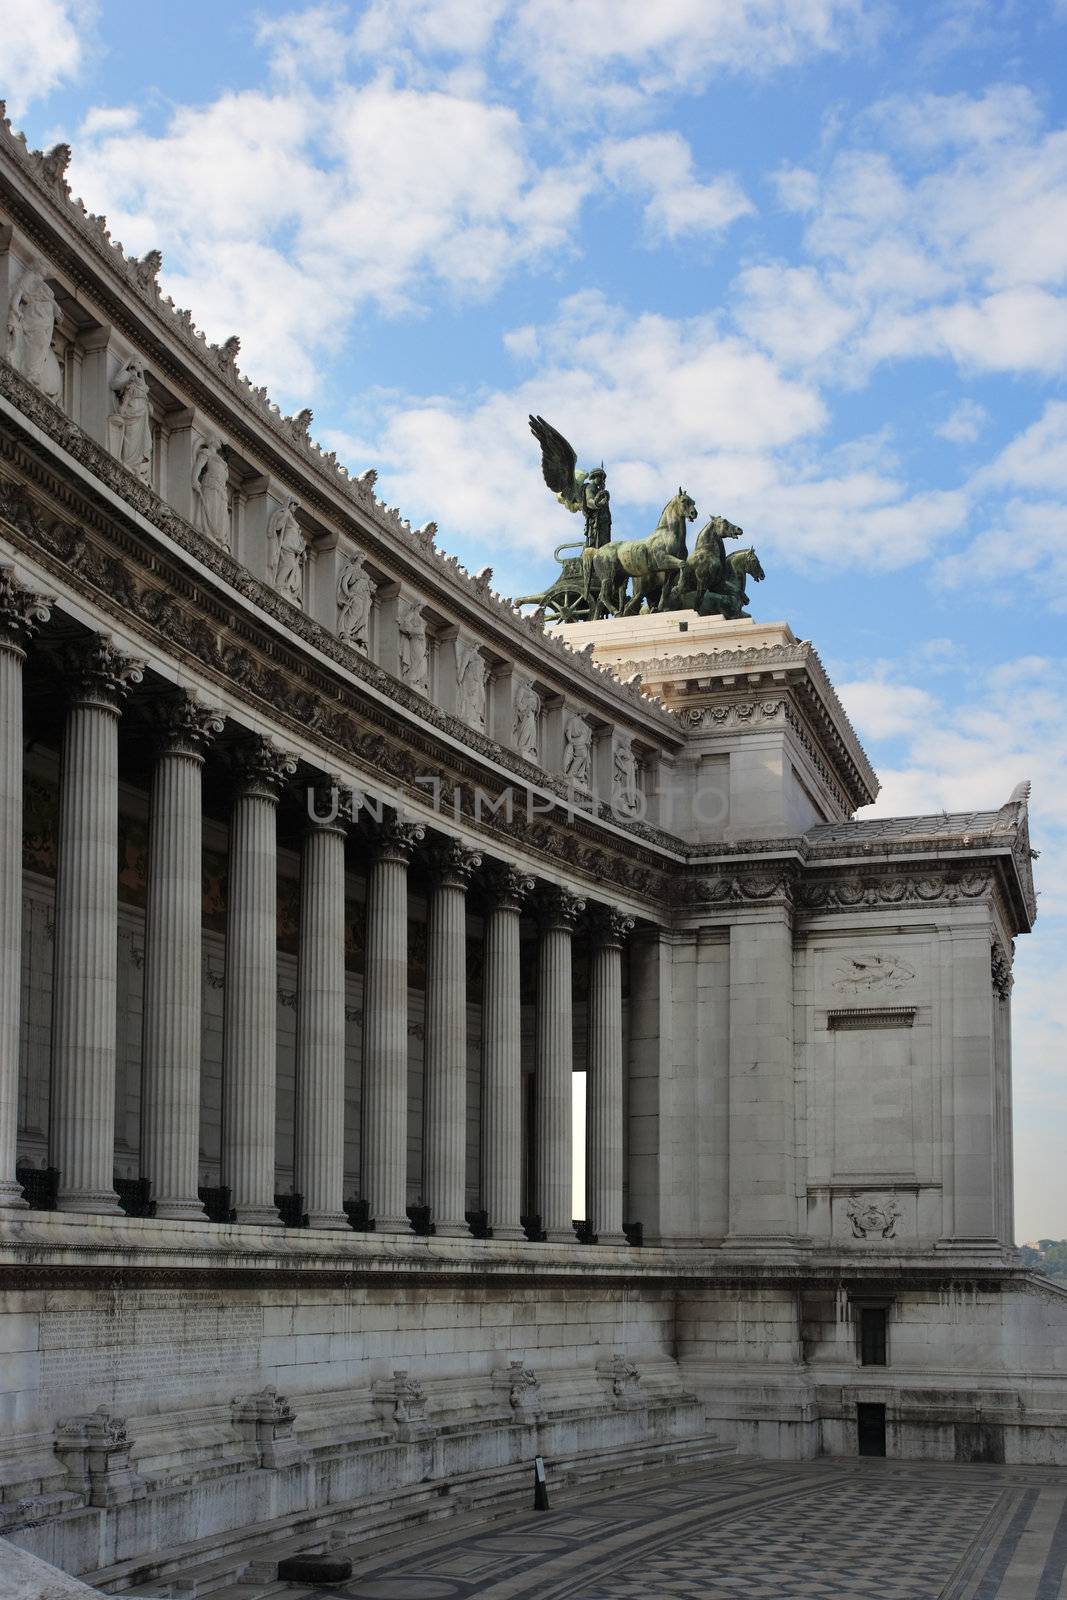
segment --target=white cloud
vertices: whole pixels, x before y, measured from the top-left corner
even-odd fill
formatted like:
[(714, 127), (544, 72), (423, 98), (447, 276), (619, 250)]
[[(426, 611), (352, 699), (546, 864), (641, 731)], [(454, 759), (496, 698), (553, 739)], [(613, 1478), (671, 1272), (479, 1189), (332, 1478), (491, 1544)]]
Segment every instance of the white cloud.
[(42, 98), (63, 82), (76, 78), (83, 64), (85, 51), (85, 35), (97, 8), (86, 0), (5, 0), (2, 26), (0, 30), (0, 96), (6, 98), (9, 115), (18, 119), (34, 100)]
[(461, 296), (487, 293), (517, 264), (565, 252), (583, 189), (570, 175), (536, 166), (527, 153), (524, 131), (514, 110), (435, 90), (415, 91), (380, 78), (359, 88), (343, 83), (317, 96), (295, 83), (225, 94), (203, 108), (178, 107), (162, 135), (142, 132), (128, 108), (95, 108), (76, 140), (70, 178), (95, 210), (106, 210), (115, 236), (136, 252), (160, 246), (165, 252), (164, 286), (215, 339), (239, 331), (249, 371), (286, 395), (307, 394), (318, 366), (368, 301), (389, 312), (423, 305), (430, 286)]
[(1028, 501), (1014, 497), (988, 514), (988, 525), (963, 550), (945, 558), (937, 568), (937, 577), (950, 589), (967, 589), (1000, 606), (1018, 605), (1025, 584), (1027, 593), (1039, 592), (1042, 602), (1054, 611), (1067, 611), (1067, 505), (1059, 501)]
[(1047, 404), (1041, 417), (1007, 446), (991, 464), (986, 475), (989, 480), (1031, 490), (1061, 490), (1067, 492), (1067, 402), (1053, 400)]
[(729, 174), (701, 184), (694, 175), (691, 149), (677, 132), (661, 132), (602, 142), (596, 154), (605, 177), (620, 188), (649, 196), (644, 212), (648, 236), (653, 242), (675, 239), (686, 234), (716, 233), (755, 209), (735, 178)]
[[(853, 147), (841, 149), (822, 175), (803, 169), (780, 169), (774, 176), (782, 204), (804, 216), (807, 263), (773, 262), (741, 274), (737, 282), (737, 321), (782, 359), (860, 383), (876, 363), (928, 355), (947, 357), (966, 370), (1057, 374), (1067, 356), (1067, 128), (1043, 129), (1041, 107), (1029, 90), (1016, 86), (995, 86), (981, 95), (930, 96), (882, 102), (856, 124)], [(802, 332), (795, 325), (801, 316), (810, 319)]]
[(957, 404), (943, 423), (936, 428), (937, 435), (953, 443), (962, 444), (974, 443), (990, 420), (989, 413), (984, 406), (970, 399), (964, 399)]
[(861, 0), (655, 0), (520, 0), (510, 44), (513, 53), (538, 79), (544, 91), (578, 117), (626, 107), (647, 96), (703, 86), (714, 72), (725, 70), (762, 76), (817, 54), (844, 52), (873, 27), (872, 8)]

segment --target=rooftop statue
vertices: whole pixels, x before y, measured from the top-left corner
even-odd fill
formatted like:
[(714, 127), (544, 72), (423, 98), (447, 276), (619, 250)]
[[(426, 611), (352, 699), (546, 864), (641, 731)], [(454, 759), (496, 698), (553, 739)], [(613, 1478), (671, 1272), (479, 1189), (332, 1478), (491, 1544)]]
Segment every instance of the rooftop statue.
[(584, 513), (586, 548), (598, 548), (611, 540), (610, 496), (606, 486), (606, 474), (603, 464), (588, 471), (578, 469), (576, 452), (566, 439), (542, 417), (530, 415), (529, 420), (531, 431), (541, 446), (543, 475), (547, 485), (556, 495), (559, 503), (575, 514), (580, 510)]
[(746, 578), (761, 582), (765, 574), (753, 547), (726, 553), (725, 539), (740, 539), (743, 531), (721, 516), (711, 516), (697, 536), (691, 557), (686, 544), (686, 524), (697, 519), (697, 505), (681, 485), (664, 507), (653, 533), (644, 540), (612, 540), (610, 503), (604, 466), (587, 471), (577, 469), (577, 453), (567, 440), (541, 416), (529, 416), (530, 430), (541, 446), (543, 479), (568, 511), (585, 513), (585, 541), (559, 544), (554, 552), (561, 569), (558, 578), (541, 594), (519, 597), (517, 604), (535, 604), (539, 614), (554, 622), (589, 620), (655, 610), (694, 609), (701, 614), (737, 618), (747, 615)]

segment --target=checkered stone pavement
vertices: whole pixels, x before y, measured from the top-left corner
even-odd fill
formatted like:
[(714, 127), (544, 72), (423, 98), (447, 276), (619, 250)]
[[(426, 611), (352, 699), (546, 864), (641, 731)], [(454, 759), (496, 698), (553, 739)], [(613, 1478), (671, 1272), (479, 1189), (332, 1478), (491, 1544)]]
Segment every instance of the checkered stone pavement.
[(447, 1521), (374, 1546), (353, 1546), (353, 1579), (328, 1590), (291, 1587), (292, 1600), (328, 1595), (333, 1600), (662, 1600), (1059, 1600), (1067, 1600), (1067, 1472), (1054, 1469), (981, 1467), (865, 1460), (780, 1464), (732, 1459), (692, 1473), (659, 1476), (569, 1503), (550, 1513), (524, 1512), (487, 1523)]

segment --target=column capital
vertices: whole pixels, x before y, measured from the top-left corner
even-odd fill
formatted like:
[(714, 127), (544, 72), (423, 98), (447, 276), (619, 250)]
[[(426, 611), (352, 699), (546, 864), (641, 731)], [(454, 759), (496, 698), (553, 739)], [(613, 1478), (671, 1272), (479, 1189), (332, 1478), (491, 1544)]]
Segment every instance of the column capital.
[(339, 774), (317, 776), (307, 787), (305, 796), (307, 815), (307, 826), (309, 831), (334, 832), (346, 837), (352, 820), (352, 803), (350, 789)]
[(52, 598), (29, 590), (15, 579), (13, 567), (4, 563), (0, 568), (0, 648), (23, 649), (37, 629), (50, 620)]
[(465, 846), (457, 840), (448, 840), (432, 847), (427, 854), (427, 865), (434, 886), (466, 891), (472, 877), (482, 861), (481, 853)]
[(593, 903), (588, 910), (588, 923), (594, 943), (602, 947), (621, 947), (635, 924), (635, 919), (616, 908)]
[(487, 903), (491, 908), (518, 912), (537, 886), (533, 875), (506, 864), (494, 862), (488, 865), (483, 878), (484, 891)]
[(154, 703), (150, 709), (158, 754), (185, 755), (202, 759), (211, 742), (223, 731), (225, 716), (220, 709), (206, 705), (193, 695), (179, 691)]
[(571, 933), (585, 909), (585, 900), (569, 891), (556, 887), (545, 887), (539, 893), (537, 899), (537, 913), (542, 929), (558, 928)]
[(131, 688), (143, 680), (146, 662), (126, 655), (116, 648), (110, 635), (94, 635), (71, 646), (62, 655), (62, 666), (69, 683), (70, 702), (74, 705), (94, 705), (118, 711)]
[(374, 859), (381, 861), (394, 861), (405, 865), (409, 864), (415, 848), (424, 841), (426, 829), (421, 823), (406, 822), (394, 814), (373, 827), (371, 840)]
[(233, 774), (239, 791), (243, 794), (276, 801), (283, 786), (296, 772), (297, 763), (294, 755), (281, 749), (272, 739), (262, 735), (247, 735), (234, 749), (231, 757)]

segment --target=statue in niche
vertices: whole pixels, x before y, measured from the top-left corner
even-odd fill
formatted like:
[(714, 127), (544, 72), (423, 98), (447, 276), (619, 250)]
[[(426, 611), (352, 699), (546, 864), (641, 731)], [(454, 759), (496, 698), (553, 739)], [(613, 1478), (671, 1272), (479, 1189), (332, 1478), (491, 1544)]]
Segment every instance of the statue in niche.
[(613, 779), (612, 808), (619, 815), (632, 817), (641, 809), (641, 802), (636, 759), (628, 741), (616, 740), (613, 750)]
[(420, 695), (427, 696), (429, 692), (429, 665), (426, 625), (418, 602), (401, 596), (397, 602), (398, 648), (401, 681)]
[(15, 286), (10, 303), (7, 326), (7, 356), (13, 366), (51, 400), (59, 401), (62, 391), (62, 370), (52, 345), (57, 314), (55, 295), (43, 275), (41, 264), (36, 262), (25, 270)]
[(592, 732), (587, 722), (575, 713), (571, 713), (565, 721), (564, 734), (563, 777), (575, 788), (588, 791), (591, 787), (592, 752)]
[(307, 544), (296, 518), (297, 501), (290, 497), (285, 507), (277, 509), (268, 526), (268, 582), (279, 594), (300, 608), (303, 604), (303, 570), (308, 554)]
[(229, 469), (219, 440), (202, 440), (195, 452), (192, 473), (192, 482), (194, 506), (194, 525), (214, 541), (224, 547), (229, 545), (229, 515), (227, 498)]
[(535, 763), (539, 760), (538, 730), (541, 701), (531, 682), (521, 678), (516, 685), (513, 702), (513, 732), (516, 751), (521, 757)]
[(459, 716), (470, 727), (484, 730), (486, 711), (486, 664), (477, 646), (457, 637), (455, 641), (455, 653)]
[(338, 638), (365, 656), (369, 653), (369, 630), (375, 586), (365, 570), (365, 553), (354, 549), (339, 576), (337, 590), (338, 620)]
[(117, 402), (108, 419), (109, 441), (112, 453), (145, 484), (150, 484), (153, 448), (148, 387), (142, 362), (132, 357), (122, 368), (111, 384)]

